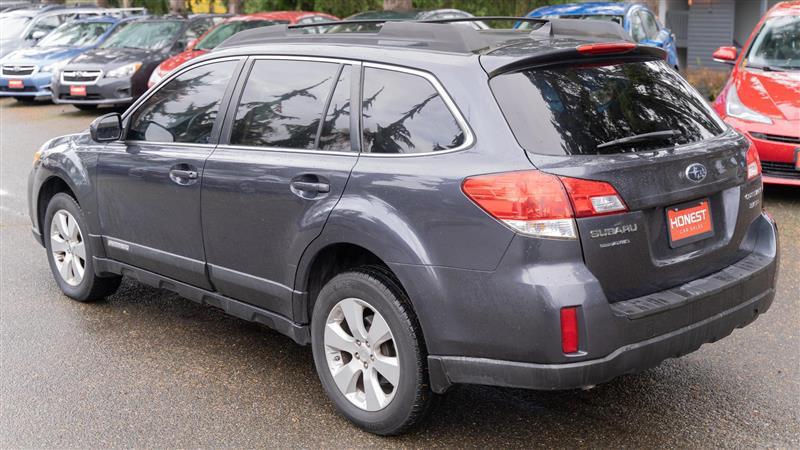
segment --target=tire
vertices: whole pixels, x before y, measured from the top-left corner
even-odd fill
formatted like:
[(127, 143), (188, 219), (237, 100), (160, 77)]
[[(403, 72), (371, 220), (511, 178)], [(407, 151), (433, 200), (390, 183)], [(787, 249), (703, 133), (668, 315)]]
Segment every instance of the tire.
[(73, 104), (74, 107), (82, 111), (92, 111), (96, 110), (98, 106), (94, 104)]
[(13, 97), (17, 102), (24, 103), (28, 104), (37, 102), (35, 97), (23, 96), (15, 96), (17, 97)]
[(114, 293), (121, 283), (121, 276), (100, 277), (95, 274), (92, 257), (95, 253), (89, 235), (89, 229), (82, 210), (76, 201), (66, 193), (58, 193), (50, 200), (45, 213), (43, 232), (49, 265), (57, 283), (64, 294), (78, 301), (87, 302), (101, 299)]
[[(395, 435), (404, 432), (424, 418), (430, 407), (433, 395), (428, 383), (427, 354), (422, 333), (406, 296), (387, 271), (374, 267), (363, 267), (336, 276), (323, 287), (314, 306), (311, 325), (312, 347), (316, 369), (324, 389), (340, 414), (365, 431), (380, 435)], [(367, 343), (353, 344), (353, 340), (362, 336), (387, 335), (373, 327), (382, 323), (388, 326), (390, 340)], [(344, 313), (350, 311), (348, 318), (358, 317), (353, 302), (361, 308), (361, 331), (352, 332)], [(368, 399), (367, 386), (372, 386), (372, 394)], [(397, 367), (397, 373), (392, 375), (391, 367)], [(375, 382), (380, 383), (382, 398)], [(334, 378), (334, 371), (338, 375), (339, 385)], [(331, 338), (343, 336), (342, 341)], [(375, 400), (380, 397), (385, 403)]]

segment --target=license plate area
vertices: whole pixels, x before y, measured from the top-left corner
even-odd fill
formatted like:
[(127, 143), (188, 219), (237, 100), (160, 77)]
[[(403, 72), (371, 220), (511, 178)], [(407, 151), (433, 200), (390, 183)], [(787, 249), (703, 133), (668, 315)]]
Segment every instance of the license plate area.
[(70, 95), (73, 96), (86, 96), (87, 94), (86, 90), (86, 86), (82, 85), (71, 85), (70, 88)]
[(669, 207), (666, 210), (666, 217), (670, 247), (675, 248), (702, 240), (714, 236), (714, 230), (710, 207), (710, 202), (708, 198), (701, 199)]
[(9, 80), (8, 83), (9, 88), (14, 89), (23, 89), (24, 85), (23, 80)]

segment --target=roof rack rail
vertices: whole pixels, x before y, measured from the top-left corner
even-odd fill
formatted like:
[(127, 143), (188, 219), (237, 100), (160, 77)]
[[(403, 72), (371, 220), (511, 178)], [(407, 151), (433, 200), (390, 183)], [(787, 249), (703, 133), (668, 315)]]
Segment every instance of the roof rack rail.
[[(312, 42), (367, 42), (373, 45), (386, 45), (427, 48), (433, 50), (466, 53), (470, 53), (490, 48), (501, 40), (524, 37), (541, 38), (550, 38), (565, 36), (581, 39), (630, 40), (620, 25), (612, 22), (596, 21), (580, 21), (565, 19), (548, 19), (507, 16), (486, 16), (480, 17), (437, 19), (414, 21), (383, 19), (359, 20), (349, 20), (309, 24), (277, 25), (256, 28), (240, 32), (222, 42), (217, 48), (227, 48), (235, 46), (252, 45), (266, 42), (275, 43)], [(531, 30), (477, 30), (471, 27), (455, 26), (441, 26), (446, 24), (481, 21), (509, 21), (537, 23), (542, 25)], [(328, 27), (343, 25), (383, 25), (373, 33), (330, 33), (308, 34), (299, 31), (305, 28)], [(493, 31), (501, 31), (509, 33), (501, 36), (486, 34)]]

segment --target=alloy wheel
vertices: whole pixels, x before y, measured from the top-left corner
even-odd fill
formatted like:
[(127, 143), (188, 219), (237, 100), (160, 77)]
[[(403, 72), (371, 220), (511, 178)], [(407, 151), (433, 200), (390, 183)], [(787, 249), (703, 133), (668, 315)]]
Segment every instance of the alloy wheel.
[(56, 212), (52, 218), (50, 230), (50, 238), (51, 254), (61, 278), (69, 285), (76, 286), (80, 284), (84, 277), (86, 266), (86, 252), (85, 245), (80, 228), (76, 220), (68, 211), (61, 209)]
[(387, 322), (379, 312), (365, 301), (357, 298), (347, 298), (337, 303), (330, 312), (326, 321), (323, 339), (327, 362), (334, 381), (341, 393), (353, 404), (362, 410), (377, 411), (386, 407), (395, 396), (400, 376), (399, 360), (393, 334)]

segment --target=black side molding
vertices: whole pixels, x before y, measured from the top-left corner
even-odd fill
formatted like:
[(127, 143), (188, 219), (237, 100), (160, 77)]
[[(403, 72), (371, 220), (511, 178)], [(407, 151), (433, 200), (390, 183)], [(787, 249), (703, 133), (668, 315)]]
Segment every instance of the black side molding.
[(289, 337), (301, 345), (307, 345), (310, 341), (310, 332), (308, 326), (295, 323), (290, 319), (263, 309), (196, 287), (141, 269), (110, 259), (93, 257), (95, 272), (100, 275), (105, 274), (112, 274), (128, 276), (142, 283), (158, 288), (168, 290), (192, 301), (221, 309), (230, 315), (251, 322), (260, 323)]

